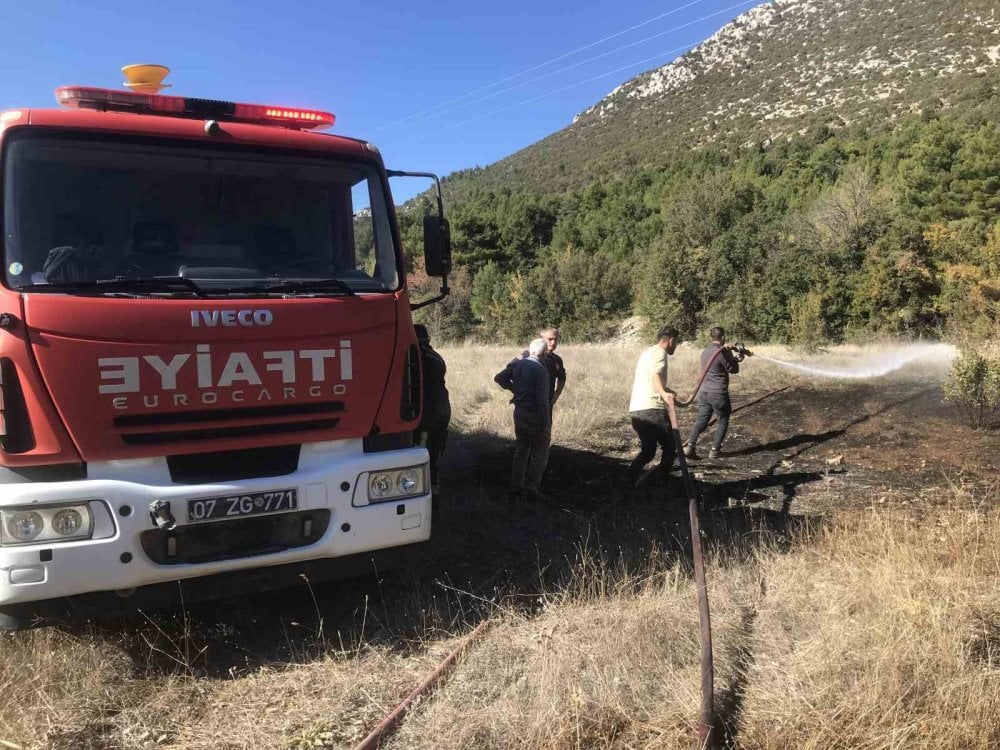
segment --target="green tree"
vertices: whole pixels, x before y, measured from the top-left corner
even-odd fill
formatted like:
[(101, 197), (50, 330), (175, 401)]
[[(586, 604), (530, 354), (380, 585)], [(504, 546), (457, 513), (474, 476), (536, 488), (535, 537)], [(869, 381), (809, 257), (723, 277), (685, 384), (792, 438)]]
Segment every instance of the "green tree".
[(950, 374), (943, 387), (945, 399), (955, 404), (965, 412), (971, 424), (977, 428), (985, 428), (991, 425), (1000, 409), (1000, 357), (996, 353), (988, 354), (970, 347), (963, 349), (953, 363)]
[(608, 337), (615, 331), (620, 321), (629, 314), (632, 299), (631, 286), (627, 269), (604, 256), (568, 250), (554, 256), (514, 281), (512, 292), (514, 303), (506, 329), (507, 335), (519, 341), (529, 339), (540, 326), (557, 325), (568, 340), (583, 341), (600, 340)]
[(491, 261), (482, 267), (473, 278), (471, 296), (471, 311), (479, 321), (483, 332), (490, 337), (505, 334), (513, 300), (512, 296), (513, 284), (512, 278), (501, 270), (497, 264)]
[[(449, 278), (450, 294), (441, 301), (423, 308), (415, 312), (414, 320), (427, 326), (430, 333), (434, 339), (444, 341), (462, 341), (473, 337), (478, 333), (471, 305), (472, 282), (467, 268), (457, 268)], [(427, 279), (413, 294), (413, 299), (428, 298), (438, 293), (440, 279)]]

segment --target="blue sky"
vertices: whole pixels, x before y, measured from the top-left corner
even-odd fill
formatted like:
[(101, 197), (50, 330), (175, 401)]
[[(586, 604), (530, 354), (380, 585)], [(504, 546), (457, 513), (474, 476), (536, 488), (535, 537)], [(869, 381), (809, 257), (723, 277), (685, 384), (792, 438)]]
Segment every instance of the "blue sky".
[[(467, 167), (487, 165), (568, 125), (575, 115), (636, 74), (660, 66), (679, 54), (676, 50), (702, 40), (760, 0), (620, 0), (615, 3), (584, 3), (565, 0), (514, 0), (485, 4), (449, 0), (344, 2), (233, 0), (89, 3), (37, 0), (4, 3), (1, 39), (7, 68), (0, 77), (0, 108), (55, 106), (51, 89), (68, 84), (120, 87), (122, 64), (151, 61), (172, 67), (170, 94), (325, 109), (338, 115), (333, 132), (365, 138), (379, 146), (389, 168), (447, 173)], [(393, 181), (397, 201), (423, 188), (414, 181)]]

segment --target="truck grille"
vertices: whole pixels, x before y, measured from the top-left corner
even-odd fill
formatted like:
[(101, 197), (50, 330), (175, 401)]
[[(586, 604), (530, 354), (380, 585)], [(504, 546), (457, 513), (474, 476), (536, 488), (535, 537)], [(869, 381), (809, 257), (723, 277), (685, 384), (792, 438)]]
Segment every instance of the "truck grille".
[(160, 413), (117, 416), (112, 421), (123, 443), (132, 446), (191, 442), (247, 436), (290, 434), (308, 431), (332, 429), (338, 425), (346, 407), (342, 401), (317, 403)]
[(405, 421), (413, 420), (420, 416), (420, 409), (422, 389), (419, 348), (415, 345), (410, 345), (406, 354), (406, 364), (404, 372), (403, 385), (401, 397), (400, 418)]
[(13, 361), (7, 358), (0, 358), (0, 449), (8, 453), (22, 453), (32, 450), (35, 446), (35, 440), (17, 372)]
[(228, 521), (219, 521), (177, 527), (171, 530), (159, 529), (145, 531), (139, 537), (144, 552), (152, 562), (161, 565), (194, 564), (257, 556), (310, 545), (318, 541), (330, 525), (331, 511), (322, 509), (260, 516)]
[(172, 483), (181, 484), (200, 484), (289, 475), (297, 471), (301, 445), (288, 445), (217, 452), (207, 452), (166, 457)]

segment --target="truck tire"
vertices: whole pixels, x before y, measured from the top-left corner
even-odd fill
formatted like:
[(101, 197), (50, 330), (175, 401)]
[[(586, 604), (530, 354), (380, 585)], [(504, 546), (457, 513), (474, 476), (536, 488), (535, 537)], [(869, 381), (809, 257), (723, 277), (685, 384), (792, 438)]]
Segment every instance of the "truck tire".
[(0, 608), (0, 631), (16, 631), (27, 630), (31, 628), (31, 618), (24, 615), (22, 612), (9, 610), (5, 608)]

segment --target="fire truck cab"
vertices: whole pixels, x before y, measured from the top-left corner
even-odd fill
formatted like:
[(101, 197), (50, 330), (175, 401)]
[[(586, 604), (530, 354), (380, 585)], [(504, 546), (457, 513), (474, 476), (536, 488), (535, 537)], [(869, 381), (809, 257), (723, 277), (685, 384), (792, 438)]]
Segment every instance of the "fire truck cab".
[[(127, 91), (68, 86), (55, 91), (63, 110), (14, 109), (0, 113), (0, 168), (3, 272), (0, 276), (0, 628), (24, 627), (50, 604), (134, 597), (136, 602), (200, 583), (210, 596), (276, 584), (306, 571), (371, 569), (373, 556), (409, 549), (430, 539), (432, 502), (427, 452), (411, 440), (421, 412), (420, 362), (406, 287), (403, 255), (387, 176), (381, 155), (366, 141), (314, 132), (334, 123), (331, 113), (161, 95), (158, 66), (136, 66)], [(442, 215), (424, 219), (427, 273), (447, 278), (451, 260), (447, 224)]]

